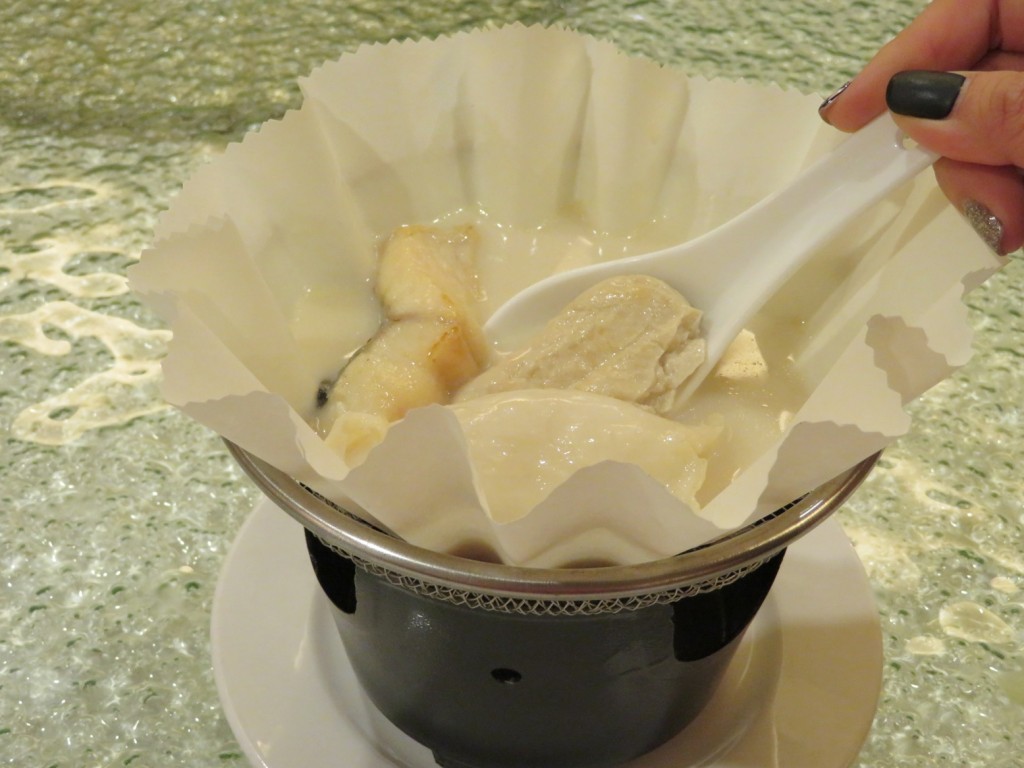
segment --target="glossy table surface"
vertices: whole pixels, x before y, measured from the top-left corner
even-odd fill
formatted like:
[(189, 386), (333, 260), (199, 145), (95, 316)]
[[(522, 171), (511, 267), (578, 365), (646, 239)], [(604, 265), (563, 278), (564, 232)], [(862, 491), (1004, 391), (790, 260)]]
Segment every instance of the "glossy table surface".
[[(365, 41), (439, 34), (502, 21), (561, 22), (697, 74), (776, 82), (810, 92), (829, 93), (914, 15), (921, 2), (846, 3), (833, 0), (610, 2), (606, 0), (487, 2), (245, 0), (13, 2), (0, 8), (0, 541), (0, 766), (244, 766), (244, 758), (221, 712), (209, 659), (211, 602), (225, 552), (259, 496), (214, 435), (161, 403), (156, 388), (169, 333), (126, 289), (125, 269), (148, 243), (156, 216), (195, 168), (260, 123), (300, 103), (295, 78)], [(969, 298), (977, 348), (973, 362), (911, 406), (916, 423), (838, 517), (867, 568), (881, 618), (886, 662), (878, 714), (858, 764), (865, 768), (950, 765), (978, 768), (1022, 766), (1020, 736), (1024, 719), (1024, 516), (1019, 477), (1024, 464), (1024, 355), (1024, 269), (1017, 258)]]

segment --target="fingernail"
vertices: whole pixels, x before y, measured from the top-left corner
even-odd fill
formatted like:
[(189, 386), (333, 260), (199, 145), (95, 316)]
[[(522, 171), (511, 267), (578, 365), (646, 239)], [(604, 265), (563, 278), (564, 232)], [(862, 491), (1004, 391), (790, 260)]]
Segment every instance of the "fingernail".
[(818, 108), (819, 114), (827, 121), (826, 111), (842, 94), (850, 85), (853, 81), (847, 81), (824, 100)]
[(918, 70), (899, 72), (890, 79), (886, 92), (886, 102), (889, 109), (896, 114), (912, 117), (936, 120), (946, 118), (951, 112), (966, 79), (964, 76), (955, 73)]
[(1001, 246), (1004, 230), (1002, 222), (996, 217), (988, 207), (974, 200), (968, 200), (963, 205), (962, 214), (985, 243), (997, 254), (1001, 254)]

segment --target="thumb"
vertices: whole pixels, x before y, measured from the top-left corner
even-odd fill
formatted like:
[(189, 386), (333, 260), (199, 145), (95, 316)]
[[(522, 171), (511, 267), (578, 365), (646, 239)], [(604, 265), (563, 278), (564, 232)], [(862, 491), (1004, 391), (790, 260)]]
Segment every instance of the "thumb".
[(886, 93), (886, 102), (900, 127), (913, 139), (930, 150), (957, 161), (992, 166), (1024, 166), (1024, 73), (1011, 71), (953, 73), (914, 70), (898, 73), (890, 79)]

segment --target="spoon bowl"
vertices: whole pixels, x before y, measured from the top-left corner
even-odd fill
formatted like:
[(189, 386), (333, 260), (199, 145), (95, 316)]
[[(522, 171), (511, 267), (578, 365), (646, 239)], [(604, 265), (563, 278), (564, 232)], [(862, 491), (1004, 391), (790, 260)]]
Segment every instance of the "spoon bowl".
[(533, 284), (499, 307), (485, 323), (489, 339), (524, 339), (540, 328), (578, 295), (608, 277), (642, 273), (663, 280), (684, 295), (691, 304), (703, 312), (702, 327), (707, 350), (704, 362), (687, 380), (681, 395), (688, 396), (717, 364), (727, 347), (753, 316), (800, 266), (813, 257), (830, 237), (880, 199), (934, 163), (938, 156), (908, 142), (887, 112), (837, 146), (784, 187), (717, 228), (690, 241), (655, 252), (592, 265), (559, 273)]

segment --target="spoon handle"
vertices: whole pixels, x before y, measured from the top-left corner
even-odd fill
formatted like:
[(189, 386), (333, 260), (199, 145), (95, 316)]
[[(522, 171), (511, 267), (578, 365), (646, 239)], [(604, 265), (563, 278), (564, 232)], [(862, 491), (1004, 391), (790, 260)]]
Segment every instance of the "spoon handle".
[[(826, 241), (852, 220), (900, 185), (910, 180), (934, 162), (937, 156), (915, 145), (905, 145), (903, 134), (886, 112), (867, 126), (849, 137), (787, 185), (705, 236), (682, 246), (678, 251), (695, 249), (701, 240), (729, 247), (721, 257), (741, 268), (736, 272), (718, 270), (720, 276), (713, 300), (718, 300), (723, 290), (755, 282), (751, 289), (758, 292), (778, 287)], [(672, 258), (666, 250), (662, 258), (667, 261)]]
[(887, 112), (836, 147), (787, 186), (764, 199), (720, 227), (692, 241), (652, 256), (652, 269), (643, 271), (661, 278), (680, 289), (696, 307), (716, 309), (704, 316), (708, 347), (706, 363), (688, 380), (684, 395), (691, 393), (716, 363), (732, 339), (795, 271), (812, 257), (825, 242), (858, 215), (932, 164), (938, 156), (917, 146), (910, 146)]

